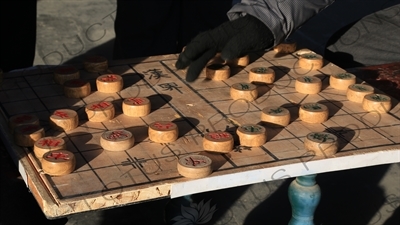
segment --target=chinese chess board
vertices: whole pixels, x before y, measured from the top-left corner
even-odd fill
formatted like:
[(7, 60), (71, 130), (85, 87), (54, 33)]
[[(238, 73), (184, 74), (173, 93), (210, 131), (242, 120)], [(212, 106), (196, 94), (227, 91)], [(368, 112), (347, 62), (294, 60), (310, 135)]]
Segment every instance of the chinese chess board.
[[(211, 158), (213, 171), (209, 178), (266, 168), (320, 160), (325, 157), (313, 157), (304, 147), (304, 138), (311, 132), (329, 132), (338, 136), (339, 150), (332, 158), (399, 149), (400, 107), (396, 99), (392, 98), (392, 109), (387, 113), (368, 113), (357, 103), (349, 101), (346, 97), (346, 91), (336, 90), (329, 86), (329, 75), (345, 71), (327, 61), (321, 69), (313, 71), (302, 69), (298, 66), (298, 57), (296, 53), (278, 56), (271, 50), (262, 55), (251, 56), (252, 62), (244, 68), (236, 68), (229, 79), (221, 81), (206, 80), (204, 73), (193, 83), (184, 82), (185, 71), (175, 69), (174, 65), (178, 55), (153, 56), (148, 58), (111, 62), (106, 72), (91, 73), (78, 66), (81, 78), (90, 82), (92, 91), (88, 97), (74, 99), (65, 97), (62, 86), (54, 82), (53, 67), (43, 66), (20, 70), (5, 74), (0, 93), (2, 116), (2, 132), (27, 174), (27, 184), (47, 217), (57, 217), (79, 212), (107, 208), (170, 196), (171, 186), (191, 180), (180, 175), (177, 170), (177, 162), (179, 158), (189, 154), (201, 154)], [(33, 114), (39, 117), (41, 126), (45, 128), (46, 136), (62, 137), (66, 143), (68, 151), (73, 152), (76, 158), (76, 167), (72, 173), (62, 176), (50, 176), (43, 173), (39, 161), (32, 152), (32, 148), (16, 146), (8, 127), (8, 118), (19, 114)], [(259, 124), (262, 109), (268, 106), (281, 106), (289, 110), (291, 117), (289, 125), (285, 127), (266, 127), (267, 135), (266, 143), (259, 147), (241, 146), (238, 142), (235, 131), (241, 124)], [(241, 82), (248, 82), (248, 73), (250, 69), (257, 66), (270, 67), (276, 72), (274, 84), (256, 85), (259, 93), (255, 101), (232, 100), (229, 93), (231, 85)], [(106, 130), (124, 129), (130, 131), (135, 138), (135, 145), (127, 150), (114, 152), (103, 150), (99, 142), (102, 135)], [(227, 131), (235, 137), (234, 149), (230, 152), (225, 154), (204, 152), (202, 142), (204, 134), (212, 131)], [(155, 143), (148, 138), (148, 125), (156, 121), (170, 121), (176, 123), (179, 129), (179, 138), (171, 143)], [(63, 132), (52, 129), (49, 125), (49, 117), (53, 111), (59, 109), (71, 109), (77, 112), (79, 119), (78, 127), (72, 130)], [(305, 123), (299, 119), (299, 105), (307, 102), (317, 102), (326, 105), (329, 110), (328, 121), (316, 124)], [(85, 112), (85, 106), (95, 101), (111, 101), (115, 108), (115, 118), (104, 122), (90, 122)], [(151, 103), (151, 113), (142, 117), (132, 117), (124, 115), (121, 108), (122, 100), (133, 97), (147, 97)], [(96, 78), (101, 74), (113, 73), (123, 76), (123, 90), (116, 93), (102, 93), (96, 90)], [(295, 89), (296, 78), (305, 75), (319, 77), (322, 81), (322, 91), (317, 94), (300, 94)]]

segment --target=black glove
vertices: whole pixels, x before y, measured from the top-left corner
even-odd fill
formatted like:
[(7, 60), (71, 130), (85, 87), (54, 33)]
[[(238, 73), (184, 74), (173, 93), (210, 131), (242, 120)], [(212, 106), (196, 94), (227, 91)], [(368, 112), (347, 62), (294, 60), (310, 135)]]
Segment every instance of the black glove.
[(221, 52), (221, 56), (223, 60), (231, 60), (252, 52), (266, 49), (272, 47), (274, 40), (273, 34), (266, 25), (256, 18), (250, 15), (245, 16), (232, 21), (225, 22), (216, 28), (202, 33), (198, 35), (190, 42), (179, 56), (176, 66), (177, 69), (183, 69), (189, 66), (186, 77), (186, 81), (191, 82), (197, 78), (209, 60), (215, 56), (217, 52)]

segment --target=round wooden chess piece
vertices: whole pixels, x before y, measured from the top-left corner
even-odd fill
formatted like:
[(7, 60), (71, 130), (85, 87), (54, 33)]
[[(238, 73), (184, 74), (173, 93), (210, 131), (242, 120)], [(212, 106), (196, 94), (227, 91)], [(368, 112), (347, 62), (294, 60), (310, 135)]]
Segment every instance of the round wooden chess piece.
[(234, 142), (233, 136), (229, 133), (224, 131), (217, 131), (215, 132), (210, 132), (205, 134), (203, 140), (203, 149), (206, 151), (214, 152), (227, 153), (233, 150)]
[(297, 45), (295, 41), (289, 40), (285, 40), (285, 41), (279, 44), (273, 48), (273, 51), (277, 53), (281, 53), (288, 54), (295, 52), (297, 48)]
[(71, 152), (67, 150), (53, 150), (55, 151), (50, 151), (45, 153), (41, 161), (42, 169), (44, 173), (49, 175), (52, 176), (61, 176), (69, 174), (75, 170), (76, 163), (76, 159), (74, 154)]
[(238, 127), (237, 132), (239, 139), (240, 145), (244, 146), (255, 147), (261, 146), (262, 145), (266, 143), (267, 137), (266, 129), (262, 126), (254, 124), (245, 124)]
[(112, 130), (104, 132), (101, 136), (100, 143), (100, 144), (104, 150), (111, 151), (123, 151), (128, 149), (134, 146), (134, 137), (131, 132), (130, 132), (126, 130)]
[(196, 155), (192, 154), (192, 155), (183, 156), (178, 159), (177, 167), (178, 173), (185, 177), (194, 179), (198, 178), (202, 178), (206, 177), (212, 173), (212, 160), (208, 157), (204, 155)]
[(96, 80), (96, 83), (97, 89), (99, 92), (106, 93), (115, 93), (121, 91), (123, 88), (123, 81), (122, 76), (115, 74), (107, 74), (99, 76)]
[(69, 80), (63, 83), (65, 84), (63, 85), (64, 91), (64, 95), (69, 98), (82, 98), (87, 96), (90, 95), (91, 91), (91, 86), (89, 82), (81, 79), (75, 79), (73, 80)]
[(251, 82), (260, 83), (271, 84), (274, 82), (275, 78), (275, 72), (273, 69), (266, 67), (257, 67), (250, 69), (249, 76), (249, 81)]
[(148, 115), (151, 111), (151, 103), (149, 99), (144, 97), (137, 97), (133, 98), (125, 98), (122, 104), (122, 108), (123, 114), (128, 116), (135, 117), (142, 117)]
[(230, 95), (233, 100), (236, 100), (241, 99), (246, 100), (250, 102), (255, 100), (258, 96), (258, 93), (257, 86), (251, 83), (236, 83), (232, 85), (230, 89)]
[(371, 86), (363, 84), (355, 84), (348, 86), (347, 93), (346, 92), (347, 99), (353, 102), (360, 103), (362, 103), (364, 99), (365, 96), (369, 94), (373, 94), (374, 92), (374, 88)]
[(89, 72), (93, 73), (106, 71), (108, 68), (108, 61), (105, 57), (99, 56), (88, 56), (84, 61), (84, 69)]
[(305, 149), (310, 150), (314, 152), (316, 156), (323, 156), (325, 157), (334, 155), (338, 150), (338, 144), (337, 137), (333, 134), (326, 132), (312, 132), (308, 134), (304, 140), (304, 143)]
[(206, 66), (214, 64), (221, 65), (227, 65), (228, 67), (230, 66), (226, 64), (226, 61), (221, 58), (221, 53), (218, 52), (213, 58), (208, 61), (206, 65), (208, 65)]
[(78, 126), (79, 122), (79, 120), (77, 112), (73, 110), (67, 109), (59, 109), (54, 111), (50, 117), (50, 125), (53, 129), (58, 130), (65, 131), (69, 131), (74, 129)]
[(9, 122), (9, 126), (12, 134), (13, 133), (16, 126), (23, 125), (32, 124), (39, 125), (39, 119), (36, 115), (30, 114), (20, 114), (10, 117)]
[(282, 107), (270, 106), (262, 109), (261, 117), (261, 121), (272, 127), (285, 127), (289, 125), (290, 119), (291, 118), (289, 110)]
[(317, 123), (322, 123), (326, 121), (328, 119), (329, 113), (328, 107), (320, 103), (305, 103), (300, 106), (299, 112), (299, 116), (300, 120), (304, 121), (304, 122), (316, 124)]
[(14, 134), (14, 138), (15, 144), (24, 147), (32, 147), (36, 141), (45, 136), (45, 132), (43, 128), (39, 125), (35, 124), (26, 124), (24, 125), (20, 125), (16, 127), (15, 126)]
[(386, 113), (390, 111), (392, 107), (391, 103), (391, 99), (389, 96), (382, 94), (367, 94), (369, 95), (365, 95), (362, 104), (362, 106), (364, 110), (369, 112)]
[(64, 84), (65, 81), (76, 79), (79, 79), (80, 75), (78, 70), (75, 67), (71, 66), (63, 66), (56, 68), (54, 71), (54, 79), (57, 84)]
[(225, 63), (231, 67), (245, 67), (249, 65), (250, 61), (250, 59), (248, 55), (244, 55), (244, 56), (231, 60), (229, 60)]
[(89, 121), (94, 122), (102, 122), (110, 120), (114, 118), (115, 114), (115, 109), (113, 103), (112, 103), (108, 101), (97, 101), (99, 102), (94, 102), (89, 104), (85, 107), (85, 111), (87, 115)]
[(349, 86), (355, 84), (356, 82), (356, 77), (354, 74), (348, 73), (337, 73), (339, 74), (334, 74), (330, 76), (329, 82), (331, 87), (338, 90), (347, 90)]
[(317, 70), (322, 68), (323, 66), (323, 58), (321, 55), (314, 53), (305, 53), (300, 55), (299, 56), (299, 64), (300, 68), (310, 70)]
[(315, 52), (308, 49), (299, 49), (299, 50), (295, 52), (296, 57), (297, 56), (300, 56), (304, 54), (316, 54)]
[(148, 130), (148, 135), (150, 140), (154, 142), (161, 143), (168, 143), (173, 142), (178, 139), (179, 131), (177, 126), (175, 123), (167, 121), (157, 121), (150, 124)]
[(231, 73), (230, 68), (228, 65), (220, 64), (211, 64), (206, 67), (206, 78), (212, 80), (225, 80), (229, 78)]
[(44, 154), (50, 151), (66, 149), (66, 144), (63, 138), (59, 137), (50, 136), (46, 137), (43, 137), (36, 141), (33, 148), (34, 154), (35, 155), (37, 159), (41, 160)]
[(297, 78), (295, 84), (295, 90), (300, 93), (305, 94), (316, 94), (320, 92), (322, 87), (322, 84), (321, 79), (317, 78), (319, 77), (309, 76), (303, 76)]

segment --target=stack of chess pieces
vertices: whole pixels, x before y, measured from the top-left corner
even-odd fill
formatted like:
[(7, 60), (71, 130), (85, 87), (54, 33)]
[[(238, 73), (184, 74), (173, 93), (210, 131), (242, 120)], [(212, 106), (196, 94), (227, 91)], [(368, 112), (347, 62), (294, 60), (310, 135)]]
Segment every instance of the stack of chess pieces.
[[(10, 127), (17, 145), (25, 147), (33, 147), (35, 157), (40, 161), (44, 173), (53, 176), (60, 176), (68, 174), (74, 171), (76, 162), (74, 153), (68, 151), (64, 141), (61, 137), (47, 136), (36, 115), (17, 115), (10, 118)], [(374, 88), (365, 84), (356, 84), (356, 77), (348, 72), (330, 75), (330, 86), (341, 91), (345, 91), (348, 100), (361, 104), (364, 110), (370, 112), (387, 113), (391, 108), (390, 96), (374, 93)], [(268, 126), (277, 127), (284, 127), (290, 124), (290, 111), (284, 107), (271, 105), (264, 108), (261, 113), (259, 123), (240, 125), (236, 131), (241, 146), (258, 147), (266, 143)], [(275, 71), (269, 67), (254, 67), (249, 70), (249, 81), (233, 84), (230, 89), (230, 95), (233, 100), (241, 100), (251, 102), (258, 98), (258, 85), (273, 84), (275, 80)], [(63, 86), (65, 96), (69, 98), (82, 98), (91, 94), (91, 87), (88, 81), (80, 79), (79, 70), (71, 66), (58, 67), (54, 72), (54, 81)], [(180, 157), (177, 164), (178, 173), (189, 178), (200, 178), (212, 174), (212, 159), (204, 155), (193, 154)], [(338, 150), (337, 137), (333, 134), (325, 132), (314, 132), (307, 135), (304, 141), (305, 149), (313, 151), (318, 156), (329, 156), (335, 154)], [(205, 68), (206, 78), (219, 81), (228, 79), (231, 75), (232, 68), (239, 67), (243, 68), (249, 65), (249, 59), (247, 55), (233, 61), (223, 62), (217, 54)], [(135, 143), (134, 134), (124, 129), (106, 131), (101, 135), (100, 144), (105, 151), (122, 151), (132, 148)], [(208, 152), (227, 154), (234, 149), (234, 138), (231, 133), (224, 131), (215, 131), (204, 134), (203, 143), (203, 149)], [(177, 124), (171, 121), (155, 121), (148, 126), (148, 136), (151, 141), (159, 143), (171, 143), (179, 138), (179, 130)], [(316, 102), (302, 103), (299, 109), (299, 119), (307, 123), (324, 123), (328, 118), (329, 113), (328, 107), (321, 103)], [(62, 131), (70, 131), (78, 127), (79, 119), (77, 113), (69, 109), (57, 109), (49, 117), (50, 126), (54, 129)], [(87, 104), (85, 110), (89, 122), (101, 122), (112, 120), (115, 116), (115, 107), (113, 102), (107, 101), (100, 101)], [(121, 107), (124, 115), (132, 117), (142, 117), (151, 113), (151, 102), (147, 97), (124, 98)], [(107, 73), (97, 77), (96, 81), (97, 91), (105, 93), (115, 93), (120, 91), (124, 88), (123, 76), (111, 73)], [(301, 50), (297, 52), (299, 68), (309, 70), (318, 70), (324, 66), (323, 59), (319, 54), (306, 50)], [(296, 79), (295, 88), (297, 92), (305, 94), (317, 94), (321, 91), (322, 83), (317, 76), (301, 76)], [(88, 58), (84, 63), (84, 69), (89, 72), (95, 73), (107, 71), (109, 66), (106, 58), (96, 56)], [(275, 47), (274, 51), (278, 53), (290, 54), (296, 52), (296, 44), (288, 42)]]

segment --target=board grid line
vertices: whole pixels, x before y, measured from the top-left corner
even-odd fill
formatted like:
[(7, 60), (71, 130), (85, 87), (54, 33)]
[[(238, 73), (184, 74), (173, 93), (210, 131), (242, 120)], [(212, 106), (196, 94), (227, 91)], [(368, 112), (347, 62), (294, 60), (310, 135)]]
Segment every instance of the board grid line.
[[(171, 110), (179, 115), (181, 119), (177, 121), (189, 126), (192, 129), (180, 136), (175, 146), (171, 145), (164, 145), (162, 149), (168, 149), (168, 153), (153, 151), (149, 152), (147, 158), (143, 158), (144, 153), (143, 149), (137, 153), (128, 150), (122, 151), (126, 156), (126, 161), (113, 162), (113, 164), (101, 166), (92, 166), (93, 161), (86, 156), (97, 151), (101, 151), (101, 147), (91, 149), (81, 150), (75, 140), (87, 134), (84, 133), (75, 135), (64, 131), (64, 137), (74, 147), (82, 160), (87, 168), (81, 168), (73, 173), (79, 176), (91, 171), (101, 184), (102, 189), (95, 191), (87, 190), (78, 194), (70, 193), (64, 194), (65, 190), (57, 187), (58, 183), (52, 178), (48, 177), (47, 181), (53, 189), (59, 196), (63, 196), (62, 200), (66, 200), (90, 194), (96, 194), (109, 191), (113, 192), (123, 188), (129, 188), (163, 182), (173, 182), (177, 179), (182, 179), (182, 176), (174, 174), (169, 177), (155, 179), (153, 174), (148, 174), (143, 166), (136, 160), (143, 160), (143, 164), (149, 161), (173, 159), (185, 154), (200, 153), (198, 149), (191, 150), (185, 149), (181, 152), (176, 152), (174, 148), (190, 147), (193, 145), (200, 145), (195, 141), (202, 138), (205, 132), (209, 132), (214, 127), (209, 127), (209, 124), (204, 124), (200, 122), (197, 125), (188, 119), (188, 114), (179, 106), (179, 102), (173, 102), (165, 97), (163, 90), (148, 81), (149, 77), (136, 68), (134, 63), (118, 63), (109, 67), (109, 72), (116, 71), (121, 66), (127, 67), (139, 76), (142, 75), (139, 80), (145, 84), (138, 84), (137, 82), (131, 85), (142, 85), (151, 89), (164, 103), (159, 109), (164, 109)], [(241, 146), (236, 144), (232, 155), (222, 154), (221, 157), (228, 164), (218, 169), (218, 171), (228, 171), (232, 169), (243, 169), (254, 166), (271, 165), (278, 162), (282, 162), (294, 160), (302, 160), (311, 156), (308, 155), (294, 155), (282, 158), (264, 145), (253, 149), (239, 149), (246, 146)], [(216, 100), (210, 99), (198, 91), (207, 90), (207, 88), (196, 88), (185, 81), (169, 63), (176, 61), (176, 59), (170, 59), (154, 60), (138, 63), (150, 69), (158, 69), (151, 65), (155, 64), (165, 69), (170, 77), (163, 77), (159, 78), (179, 82), (192, 92), (200, 99), (214, 110), (215, 114), (212, 116), (219, 115), (222, 119), (217, 122), (224, 120), (227, 126), (225, 129), (232, 134), (232, 128), (237, 128), (237, 125), (230, 119), (235, 118), (235, 113), (229, 112), (227, 113), (218, 107), (220, 104), (232, 102), (232, 100)], [(363, 112), (358, 112), (354, 113), (350, 111), (345, 107), (332, 99), (327, 98), (327, 93), (323, 91), (316, 96), (322, 101), (328, 103), (337, 108), (336, 113), (343, 111), (338, 117), (343, 116), (349, 117), (365, 127), (358, 127), (358, 132), (367, 131), (373, 131), (380, 135), (382, 139), (386, 137), (381, 128), (389, 129), (394, 127), (386, 123), (371, 127), (367, 122), (362, 119)], [(147, 181), (131, 184), (124, 184), (120, 187), (108, 187), (109, 182), (109, 177), (104, 177), (99, 171), (114, 168), (120, 172), (120, 176), (132, 174), (121, 169), (121, 167), (134, 165), (137, 168), (130, 168), (138, 170)], [(295, 104), (288, 96), (289, 94), (296, 95), (296, 91), (280, 92), (281, 87), (277, 90), (277, 84), (266, 85), (268, 88), (268, 95), (259, 105), (256, 101), (248, 103), (255, 109), (250, 109), (243, 114), (251, 113), (256, 114), (262, 110), (262, 103), (266, 102), (272, 97), (282, 98), (288, 104), (287, 108), (298, 109), (299, 105), (307, 100), (310, 95), (305, 95)], [(327, 124), (322, 123), (321, 127), (337, 135), (338, 137), (346, 146), (351, 145), (350, 149), (345, 149), (346, 152), (367, 150), (372, 147), (375, 148), (387, 148), (398, 144), (394, 140), (386, 138), (389, 144), (374, 143), (374, 145), (364, 146), (357, 146), (340, 131), (334, 129)], [(278, 131), (268, 142), (272, 144), (296, 140), (300, 143), (303, 143), (304, 135), (298, 135), (287, 126)], [(47, 84), (30, 85), (28, 78), (21, 75), (14, 78), (5, 77), (5, 80), (11, 80), (16, 81), (21, 79), (27, 84), (29, 89), (35, 93), (36, 98), (44, 106), (44, 110), (32, 111), (36, 113), (50, 113), (53, 111), (43, 100), (37, 92), (38, 88), (42, 88), (47, 86)], [(238, 163), (237, 159), (230, 157), (241, 155), (246, 156), (246, 151), (258, 151), (269, 156), (271, 161), (257, 162)], [(257, 62), (267, 62), (271, 64), (283, 74), (280, 79), (289, 78), (289, 85), (293, 85), (296, 77), (284, 70), (278, 59), (272, 60), (263, 54)], [(24, 102), (24, 100), (8, 101), (1, 100), (0, 108), (7, 118), (13, 115), (5, 105), (11, 105), (14, 103)], [(101, 121), (102, 128), (93, 133), (89, 133), (92, 135), (99, 134), (103, 131), (110, 129), (110, 125)], [(31, 75), (39, 77), (44, 75), (48, 77), (52, 76), (52, 72), (40, 72), (45, 70), (41, 68), (37, 74)], [(91, 127), (83, 118), (80, 118), (80, 127), (91, 129), (99, 129)], [(77, 107), (77, 111), (82, 111), (86, 105), (90, 103), (89, 99), (81, 98), (83, 105)], [(399, 117), (394, 113), (388, 113), (385, 119), (392, 118), (399, 123)], [(317, 71), (324, 76), (322, 80), (326, 84), (328, 76), (322, 69)], [(150, 140), (144, 139), (134, 144), (154, 144)], [(294, 137), (277, 137), (283, 130)], [(138, 118), (144, 126), (149, 126), (149, 120), (142, 118)], [(14, 88), (4, 90), (5, 92), (15, 90), (21, 91), (25, 87), (18, 86)], [(118, 99), (113, 99), (113, 101), (122, 101), (124, 97), (121, 92), (117, 92)], [(248, 71), (247, 67), (235, 75), (239, 77)], [(188, 144), (182, 144), (184, 138), (195, 140)], [(295, 118), (291, 123), (299, 123), (303, 122), (299, 118)], [(230, 87), (229, 82), (223, 81), (226, 89)], [(62, 94), (51, 95), (45, 97), (62, 97)], [(209, 89), (210, 91), (220, 89), (220, 87), (214, 87)], [(95, 79), (93, 74), (89, 80), (93, 83)], [(343, 97), (340, 93), (333, 91), (333, 94)], [(45, 120), (41, 119), (41, 123), (47, 125)], [(292, 54), (292, 60), (298, 58)], [(295, 65), (292, 65), (293, 68), (287, 68), (292, 71)], [(330, 87), (325, 85), (325, 90)], [(97, 72), (97, 76), (103, 74)], [(328, 120), (332, 117), (337, 115), (331, 115)], [(126, 84), (129, 88), (131, 84)], [(123, 124), (123, 128), (128, 128)], [(400, 123), (394, 125), (400, 126)], [(83, 71), (81, 67), (79, 71)]]

